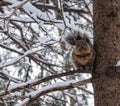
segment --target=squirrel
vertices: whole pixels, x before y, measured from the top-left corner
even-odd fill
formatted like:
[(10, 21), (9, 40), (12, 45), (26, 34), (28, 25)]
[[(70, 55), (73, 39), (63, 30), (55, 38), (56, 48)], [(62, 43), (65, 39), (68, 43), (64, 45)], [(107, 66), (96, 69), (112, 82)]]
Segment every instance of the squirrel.
[(95, 51), (91, 42), (87, 35), (85, 33), (83, 34), (79, 32), (74, 32), (72, 35), (72, 33), (68, 35), (65, 39), (67, 42), (73, 46), (74, 46), (72, 53), (72, 60), (75, 65), (77, 68), (82, 68), (80, 67), (85, 68), (86, 66), (88, 67), (92, 67), (95, 59), (95, 55), (96, 55)]

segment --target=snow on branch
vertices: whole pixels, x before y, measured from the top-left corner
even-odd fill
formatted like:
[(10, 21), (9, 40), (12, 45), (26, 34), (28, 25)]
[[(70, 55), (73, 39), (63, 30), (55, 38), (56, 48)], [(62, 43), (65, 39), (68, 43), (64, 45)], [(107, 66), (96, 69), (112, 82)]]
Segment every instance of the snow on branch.
[(34, 101), (39, 97), (47, 93), (49, 93), (55, 91), (60, 91), (73, 88), (83, 85), (89, 83), (91, 83), (91, 79), (88, 79), (81, 81), (69, 80), (71, 81), (62, 82), (58, 82), (54, 84), (46, 86), (38, 90), (28, 93), (29, 94), (25, 95), (29, 97), (25, 99), (22, 101), (23, 102), (14, 106), (25, 106), (29, 104), (29, 103)]
[(23, 80), (16, 78), (15, 79), (12, 75), (11, 77), (7, 72), (6, 74), (3, 70), (3, 72), (0, 72), (0, 78), (2, 78), (6, 80), (9, 80), (13, 82), (18, 83), (19, 81), (23, 81)]
[[(9, 15), (8, 19), (7, 24), (9, 23), (10, 19), (18, 21), (22, 21), (24, 20), (21, 18), (24, 18), (24, 17), (19, 18), (15, 16), (12, 18), (13, 15), (16, 11), (18, 9), (22, 7), (22, 8), (24, 11), (29, 17), (30, 18), (26, 17), (25, 18), (24, 21), (28, 22), (27, 21), (27, 20), (29, 21), (33, 21), (33, 20), (40, 25), (40, 26), (43, 30), (43, 31), (47, 32), (45, 30), (44, 22), (46, 22), (50, 24), (51, 23), (58, 27), (59, 28), (63, 30), (64, 30), (65, 26), (66, 26), (64, 21), (65, 21), (64, 19), (60, 20), (61, 19), (56, 19), (56, 16), (53, 11), (52, 12), (52, 14), (50, 14), (47, 12), (42, 11), (42, 9), (47, 9), (57, 11), (58, 13), (62, 15), (63, 13), (70, 12), (76, 13), (82, 17), (86, 20), (91, 23), (91, 20), (90, 20), (83, 15), (83, 14), (87, 14), (87, 15), (91, 14), (91, 12), (88, 7), (87, 10), (84, 9), (80, 7), (76, 8), (75, 7), (71, 7), (66, 4), (64, 4), (68, 6), (64, 6), (63, 4), (63, 11), (58, 7), (50, 4), (37, 2), (29, 2), (29, 0), (23, 1), (22, 2), (15, 0), (6, 0), (4, 1), (8, 1), (7, 2), (12, 4), (12, 5), (8, 7), (13, 8), (14, 8), (12, 13)], [(87, 7), (87, 4), (86, 5)], [(68, 15), (67, 16), (68, 18)], [(92, 18), (92, 15), (91, 16)], [(62, 17), (63, 19), (63, 16)]]
[(41, 79), (32, 80), (25, 82), (14, 84), (9, 85), (7, 90), (0, 92), (0, 96), (3, 96), (13, 92), (25, 89), (30, 88), (37, 85), (45, 82), (53, 79), (58, 78), (65, 76), (72, 75), (76, 73), (80, 73), (80, 72), (84, 73), (87, 71), (83, 70), (78, 70), (80, 69), (76, 70), (73, 70), (62, 73), (57, 74), (45, 77)]
[[(19, 1), (15, 2), (14, 0), (10, 0), (12, 1), (10, 2), (6, 0), (7, 2), (12, 3), (14, 4), (11, 6), (13, 8), (14, 7), (13, 11), (11, 12), (7, 19), (4, 30), (7, 31), (9, 27), (8, 25), (12, 16), (16, 13), (17, 9), (21, 8), (23, 6), (29, 1), (31, 0), (25, 0), (22, 2), (17, 2)], [(13, 6), (14, 5), (16, 6)]]
[(29, 54), (33, 54), (41, 50), (42, 49), (33, 48), (35, 49), (31, 49), (25, 52), (24, 55), (16, 57), (16, 58), (6, 61), (8, 62), (2, 63), (0, 65), (0, 69), (1, 69), (8, 66), (12, 65), (18, 62), (26, 56), (31, 55)]
[(9, 47), (1, 43), (0, 42), (0, 47), (4, 48), (13, 52), (17, 53), (21, 55), (25, 54), (15, 49)]
[(118, 61), (117, 62), (115, 66), (117, 67), (120, 66), (120, 60)]
[[(60, 91), (70, 89), (76, 87), (76, 89), (71, 89), (77, 91), (81, 89), (79, 86), (85, 84), (90, 83), (92, 79), (89, 79), (81, 81), (82, 78), (80, 73), (92, 73), (92, 70), (83, 70), (81, 69), (75, 70), (72, 64), (71, 55), (70, 53), (72, 48), (67, 46), (62, 40), (64, 36), (65, 31), (71, 29), (79, 30), (83, 29), (91, 31), (92, 27), (92, 15), (91, 10), (89, 10), (89, 2), (85, 6), (86, 0), (78, 1), (66, 1), (66, 5), (64, 1), (49, 1), (49, 3), (45, 1), (37, 0), (1, 0), (10, 3), (10, 5), (1, 6), (0, 8), (3, 12), (0, 11), (0, 31), (2, 31), (0, 41), (1, 56), (0, 61), (1, 61), (0, 66), (1, 71), (0, 72), (1, 83), (0, 90), (0, 96), (9, 106), (8, 99), (15, 100), (14, 105), (20, 101), (21, 103), (15, 106), (27, 106), (31, 102), (39, 98), (40, 100), (39, 103), (42, 99), (42, 97), (40, 98), (39, 97), (44, 95), (45, 99), (42, 102), (46, 104), (51, 102), (46, 101), (48, 92), (51, 96), (55, 98), (55, 102), (58, 96), (54, 95), (56, 93), (51, 93), (49, 92)], [(76, 79), (76, 81), (58, 82), (58, 80), (62, 81), (66, 81), (67, 79), (71, 78), (71, 76)], [(9, 74), (4, 73), (4, 69), (8, 71)], [(16, 91), (20, 93), (19, 95), (16, 95)], [(59, 101), (61, 102), (64, 98), (62, 97)], [(56, 84), (48, 85), (54, 82)], [(17, 76), (21, 78), (16, 78)], [(64, 96), (65, 94), (61, 94)], [(63, 100), (66, 102), (68, 101)], [(42, 86), (45, 85), (45, 87)], [(88, 91), (87, 92), (92, 93)], [(77, 94), (77, 92), (74, 93)], [(39, 86), (39, 91), (38, 89)]]
[[(55, 6), (42, 3), (37, 3), (33, 5), (39, 8), (43, 8), (55, 10), (59, 12), (60, 12), (59, 8)], [(73, 12), (77, 13), (80, 12), (78, 13), (88, 14), (89, 12), (82, 9), (71, 8), (69, 7), (70, 8), (63, 7), (63, 10), (66, 12)]]

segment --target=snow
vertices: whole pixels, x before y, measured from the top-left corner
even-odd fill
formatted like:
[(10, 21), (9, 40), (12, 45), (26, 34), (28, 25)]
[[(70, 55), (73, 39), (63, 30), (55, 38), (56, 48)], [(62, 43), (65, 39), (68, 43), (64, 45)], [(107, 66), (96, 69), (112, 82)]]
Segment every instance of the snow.
[(16, 57), (12, 59), (7, 60), (5, 63), (1, 63), (0, 66), (0, 68), (6, 67), (14, 64), (18, 62), (26, 56), (30, 54), (36, 53), (37, 52), (41, 50), (42, 49), (44, 48), (37, 49), (39, 48), (33, 48), (29, 50), (24, 53), (24, 55)]
[[(22, 7), (28, 17), (18, 17), (13, 15), (11, 18), (11, 20), (13, 20), (25, 22), (34, 22), (40, 25), (41, 27), (47, 31), (45, 28), (47, 27), (44, 24), (45, 21), (52, 21), (53, 25), (62, 30), (66, 29), (64, 28), (67, 27), (68, 27), (76, 30), (77, 28), (76, 24), (81, 23), (79, 24), (83, 23), (83, 19), (81, 22), (78, 18), (76, 22), (73, 17), (69, 14), (67, 12), (63, 13), (64, 17), (64, 21), (58, 20), (57, 21), (55, 15), (50, 9), (51, 14), (49, 13), (44, 12), (36, 8), (29, 2)], [(39, 47), (40, 48), (33, 48), (24, 53), (23, 54), (23, 55), (7, 60), (6, 63), (1, 63), (0, 65), (0, 69), (1, 67), (5, 67), (11, 65), (12, 65), (17, 62), (24, 58), (26, 56), (30, 54), (32, 54), (37, 52), (42, 49)], [(28, 96), (32, 96), (33, 97), (39, 94), (44, 91), (51, 89), (55, 87), (59, 87), (71, 84), (71, 83), (75, 82), (74, 80), (72, 81), (62, 82), (58, 82), (54, 84), (50, 85), (47, 86), (40, 89), (27, 94)], [(17, 83), (9, 85), (8, 87), (8, 91), (10, 91), (14, 89), (19, 87), (23, 87), (30, 84), (31, 84), (38, 80), (32, 80), (25, 82), (21, 83)], [(56, 39), (55, 40), (54, 36), (47, 38), (49, 37), (42, 36), (44, 37), (40, 37), (39, 42), (43, 44), (50, 44), (60, 41)], [(14, 9), (14, 7), (18, 6), (27, 0), (21, 0), (23, 1), (17, 0), (4, 0), (7, 1), (13, 4), (9, 6), (10, 9)], [(28, 100), (29, 102), (30, 98), (27, 98), (23, 100), (22, 103), (16, 105), (14, 106), (19, 106), (24, 105)], [(10, 12), (4, 16), (0, 16), (3, 18), (8, 17), (12, 14)], [(37, 59), (45, 63), (49, 64), (48, 62), (43, 59), (39, 58)], [(118, 66), (120, 65), (120, 62), (119, 62), (115, 65)], [(19, 92), (17, 94), (16, 92), (13, 94), (20, 95)], [(60, 2), (58, 7), (61, 9)], [(37, 58), (37, 55), (32, 55), (36, 57), (34, 58)], [(69, 6), (71, 6), (71, 4), (69, 1)], [(59, 48), (56, 48), (56, 50), (58, 49), (59, 51)], [(25, 48), (25, 45), (22, 46)], [(64, 24), (65, 21), (66, 26)], [(20, 42), (19, 39), (18, 42)], [(4, 73), (8, 74), (5, 72), (4, 72)], [(68, 1), (67, 4), (68, 6)], [(73, 9), (75, 9), (74, 7)], [(84, 22), (86, 22), (85, 20)], [(43, 49), (45, 48), (41, 48)], [(59, 56), (58, 58), (60, 58)], [(60, 94), (59, 95), (60, 97)]]
[(65, 29), (65, 24), (64, 26), (63, 22), (59, 23), (55, 23), (55, 25), (58, 29), (63, 30)]
[(11, 65), (17, 62), (23, 58), (25, 56), (19, 56), (13, 59), (8, 60), (8, 61), (3, 64), (3, 63), (0, 64), (0, 68), (6, 67)]
[(45, 43), (51, 39), (47, 38), (49, 37), (43, 36), (39, 38), (39, 41), (44, 44)]
[(19, 21), (22, 22), (20, 21), (25, 22), (29, 22), (27, 23), (31, 22), (35, 22), (34, 21), (33, 19), (29, 17), (24, 17), (26, 16), (22, 17), (20, 17), (14, 16), (10, 19), (15, 21)]
[(10, 75), (8, 72), (8, 70), (3, 70), (3, 72), (1, 72), (1, 75), (4, 75), (10, 79), (8, 80), (10, 80), (14, 82), (23, 81), (21, 79), (15, 78), (11, 76)]
[(72, 84), (70, 83), (75, 83), (77, 81), (73, 80), (68, 80), (70, 81), (62, 82), (57, 82), (51, 85), (49, 85), (40, 89), (27, 94), (27, 96), (29, 96), (33, 97), (37, 95), (38, 94), (39, 94), (44, 91), (48, 90), (52, 88), (59, 87), (57, 88), (64, 86)]
[(44, 48), (37, 49), (39, 48), (33, 48), (29, 50), (24, 53), (25, 57), (26, 56), (30, 54), (32, 54), (41, 50), (42, 49)]
[(20, 2), (16, 0), (14, 1), (16, 2), (12, 2), (15, 0), (10, 0), (13, 4), (9, 6), (9, 8), (13, 8), (18, 6), (19, 5), (25, 1), (21, 2)]
[[(77, 100), (77, 98), (78, 100), (77, 95), (71, 94), (67, 92), (64, 92), (65, 94), (71, 98), (74, 98), (72, 99)], [(80, 99), (80, 101), (81, 101), (81, 100)]]
[(117, 62), (115, 66), (118, 66), (116, 67), (120, 66), (120, 60), (118, 61)]
[(7, 75), (9, 74), (8, 71), (9, 70), (3, 70), (2, 72)]
[(23, 94), (20, 92), (15, 92), (10, 94), (12, 96), (21, 96)]
[[(36, 8), (29, 2), (27, 3), (25, 3), (27, 4), (23, 6), (23, 9), (31, 16), (38, 22), (40, 22), (40, 19), (41, 19), (48, 21), (53, 19), (56, 17), (53, 15), (50, 16), (50, 14), (48, 18), (48, 14), (45, 12), (43, 12)], [(39, 20), (38, 17), (40, 18)]]
[(13, 84), (9, 85), (8, 90), (11, 91), (11, 90), (19, 87), (24, 86), (27, 84), (25, 83), (19, 83), (21, 84), (15, 83), (17, 84)]
[(17, 83), (9, 85), (8, 90), (10, 91), (16, 88), (20, 88), (30, 84), (36, 82), (38, 80), (29, 80), (29, 81), (21, 83)]
[(18, 0), (4, 0), (9, 3), (14, 3), (18, 2)]
[(70, 15), (66, 12), (64, 13), (63, 14), (66, 25), (67, 26), (72, 29), (76, 29), (76, 26), (74, 20), (72, 16), (68, 16)]
[[(57, 88), (64, 86), (71, 85), (69, 84), (77, 82), (74, 80), (68, 80), (70, 81), (62, 82), (57, 82), (51, 85), (46, 86), (38, 90), (30, 92), (31, 93), (26, 94), (26, 96), (30, 97), (30, 98), (27, 98), (22, 101), (23, 102), (16, 105), (14, 106), (22, 106), (27, 103), (28, 103), (30, 99), (31, 98), (33, 98), (40, 94), (42, 92), (46, 91), (50, 89), (58, 87)], [(27, 83), (23, 83), (21, 84), (13, 84), (8, 87), (8, 90), (11, 90), (18, 87), (23, 86)], [(33, 80), (29, 82), (29, 83), (33, 82)]]
[[(14, 105), (17, 106), (24, 106), (25, 103), (31, 99), (29, 98), (27, 98), (23, 100), (22, 103)], [(26, 105), (25, 104), (25, 106), (26, 106)]]

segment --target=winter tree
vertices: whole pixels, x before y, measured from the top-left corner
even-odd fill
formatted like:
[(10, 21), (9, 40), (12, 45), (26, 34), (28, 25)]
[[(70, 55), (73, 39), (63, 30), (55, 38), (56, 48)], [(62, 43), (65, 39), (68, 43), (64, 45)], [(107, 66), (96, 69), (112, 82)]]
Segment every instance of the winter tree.
[(118, 0), (110, 1), (112, 0), (99, 1), (101, 0), (96, 0), (93, 2), (94, 14), (93, 20), (94, 26), (94, 32), (95, 40), (94, 38), (95, 43), (95, 47), (97, 54), (95, 65), (95, 81), (94, 79), (93, 84), (95, 99), (95, 106), (116, 106), (120, 105), (119, 96), (119, 82), (120, 84), (119, 76), (119, 72), (120, 48), (120, 32), (119, 28), (120, 16), (120, 1)]
[[(7, 106), (95, 106), (120, 106), (119, 95), (119, 62), (120, 58), (119, 54), (120, 50), (119, 46), (120, 40), (119, 21), (120, 23), (120, 1), (118, 0), (76, 0), (1, 0), (0, 3), (0, 55), (0, 105)], [(88, 37), (93, 43), (96, 53), (96, 58), (92, 69), (86, 70), (77, 69), (72, 62), (71, 53), (73, 48), (68, 44), (64, 40), (65, 36), (68, 32), (72, 32), (74, 30), (87, 33)], [(93, 97), (92, 86), (93, 84), (94, 96), (95, 101), (93, 104)]]

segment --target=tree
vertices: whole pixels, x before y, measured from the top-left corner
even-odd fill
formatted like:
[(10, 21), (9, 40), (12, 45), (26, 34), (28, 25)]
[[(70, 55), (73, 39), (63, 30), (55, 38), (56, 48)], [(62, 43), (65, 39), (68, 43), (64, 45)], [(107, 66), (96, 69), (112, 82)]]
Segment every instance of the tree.
[[(120, 0), (104, 0), (106, 1), (98, 0), (72, 0), (74, 1), (66, 0), (44, 0), (2, 0), (0, 3), (0, 24), (0, 35), (1, 59), (0, 70), (1, 68), (0, 76), (1, 80), (0, 93), (1, 103), (6, 106), (6, 104), (10, 105), (23, 106), (28, 105), (41, 106), (45, 105), (58, 106), (58, 105), (63, 106), (69, 105), (75, 106), (79, 106), (88, 105), (88, 100), (87, 102), (86, 96), (93, 95), (86, 87), (88, 83), (92, 83), (93, 85), (95, 102), (95, 106), (120, 106), (119, 99), (119, 60), (120, 56), (119, 52), (120, 34), (119, 28)], [(96, 57), (93, 70), (82, 70), (74, 68), (69, 59), (72, 48), (64, 42), (64, 38), (66, 31), (77, 30), (86, 32), (89, 36), (94, 35), (94, 44), (96, 52)], [(86, 79), (80, 73), (88, 73), (93, 76), (87, 79)], [(93, 12), (92, 9), (92, 4), (93, 6)], [(83, 91), (85, 92), (83, 95)]]
[[(45, 1), (41, 0), (1, 0), (0, 3), (0, 33), (0, 38), (1, 44), (0, 42), (1, 52), (1, 62), (0, 66), (1, 72), (0, 71), (1, 85), (1, 91), (0, 95), (1, 101), (1, 105), (10, 105), (10, 106), (19, 104), (20, 105), (41, 106), (45, 105), (45, 106), (49, 105), (54, 106), (79, 105), (83, 105), (88, 103), (86, 98), (89, 94), (94, 95), (88, 90), (86, 85), (79, 87), (79, 85), (83, 85), (89, 83), (91, 79), (86, 79), (80, 74), (80, 70), (75, 70), (69, 58), (71, 58), (70, 54), (71, 48), (62, 40), (64, 37), (66, 29), (73, 30), (79, 29), (88, 30), (89, 33), (92, 33), (92, 21), (91, 17), (92, 17), (91, 7), (92, 1), (76, 1), (46, 0)], [(81, 73), (89, 73), (89, 71), (81, 71)], [(58, 90), (60, 92), (54, 92)], [(77, 89), (70, 89), (75, 88)], [(71, 75), (74, 74), (74, 76)]]
[(95, 42), (95, 46), (97, 53), (95, 68), (96, 66), (96, 72), (99, 77), (95, 80), (95, 82), (93, 81), (95, 96), (95, 106), (115, 106), (120, 105), (119, 96), (119, 82), (120, 84), (119, 75), (119, 63), (120, 57), (119, 50), (120, 52), (119, 46), (120, 48), (120, 41), (119, 43), (120, 37), (119, 23), (120, 19), (119, 16), (120, 12), (119, 7), (120, 9), (120, 1), (118, 0), (113, 1), (107, 0), (104, 1), (96, 0), (93, 2), (94, 6), (94, 28)]

